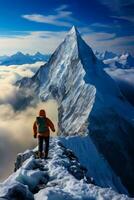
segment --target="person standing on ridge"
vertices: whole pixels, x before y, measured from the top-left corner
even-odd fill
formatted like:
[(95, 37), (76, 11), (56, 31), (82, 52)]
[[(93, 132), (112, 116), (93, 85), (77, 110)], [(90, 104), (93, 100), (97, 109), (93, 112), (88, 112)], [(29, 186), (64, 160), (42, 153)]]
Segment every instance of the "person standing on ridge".
[(33, 127), (34, 138), (37, 138), (38, 136), (38, 145), (39, 157), (42, 158), (44, 154), (43, 153), (43, 143), (45, 140), (45, 151), (44, 149), (45, 156), (43, 157), (47, 158), (48, 157), (49, 145), (50, 129), (54, 132), (55, 132), (55, 128), (54, 125), (50, 119), (46, 117), (46, 113), (45, 110), (41, 109), (39, 112), (39, 116), (37, 118), (36, 116), (36, 121), (34, 122)]

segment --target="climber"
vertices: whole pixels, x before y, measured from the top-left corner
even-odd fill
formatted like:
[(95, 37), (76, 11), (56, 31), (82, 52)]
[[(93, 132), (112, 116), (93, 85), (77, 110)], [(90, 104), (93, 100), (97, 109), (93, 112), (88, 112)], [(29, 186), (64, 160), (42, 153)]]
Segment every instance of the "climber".
[[(34, 138), (37, 138), (38, 136), (38, 149), (39, 157), (41, 158), (45, 157), (46, 158), (48, 157), (49, 145), (50, 129), (54, 132), (55, 132), (55, 128), (54, 125), (50, 119), (46, 117), (46, 115), (45, 110), (41, 109), (39, 112), (39, 116), (37, 117), (35, 122), (34, 123), (33, 128)], [(43, 154), (43, 152), (43, 141), (45, 141), (45, 149)]]

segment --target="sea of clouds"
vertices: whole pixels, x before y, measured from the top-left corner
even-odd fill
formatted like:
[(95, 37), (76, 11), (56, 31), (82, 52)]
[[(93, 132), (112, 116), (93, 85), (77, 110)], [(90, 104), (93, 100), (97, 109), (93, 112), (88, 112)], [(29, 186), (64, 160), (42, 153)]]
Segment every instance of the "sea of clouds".
[(134, 68), (126, 69), (114, 68), (116, 69), (112, 68), (105, 68), (105, 70), (117, 83), (121, 90), (123, 94), (130, 103), (134, 106)]
[[(54, 123), (57, 131), (58, 131), (58, 106), (55, 100), (50, 100), (45, 103), (40, 102), (34, 106), (28, 106), (24, 109), (15, 109), (15, 105), (21, 106), (21, 103), (25, 97), (25, 94), (20, 92), (19, 88), (15, 86), (16, 81), (20, 80), (24, 77), (29, 77), (33, 76), (42, 64), (45, 64), (42, 62), (38, 62), (34, 64), (15, 65), (9, 66), (0, 66), (0, 182), (4, 180), (10, 174), (11, 174), (14, 168), (14, 162), (16, 158), (17, 153), (22, 152), (27, 149), (35, 147), (37, 144), (37, 140), (33, 138), (33, 134), (32, 127), (36, 117), (40, 109), (45, 108), (47, 115)], [(122, 91), (130, 103), (134, 105), (134, 69), (115, 69), (107, 68), (106, 71), (118, 84), (122, 90)]]
[(29, 148), (34, 148), (37, 144), (37, 140), (33, 138), (33, 134), (32, 127), (36, 117), (40, 109), (45, 108), (47, 115), (54, 123), (57, 130), (58, 115), (57, 108), (57, 104), (53, 99), (45, 103), (38, 103), (36, 106), (32, 107), (29, 106), (24, 109), (16, 110), (14, 108), (15, 103), (19, 101), (18, 100), (23, 98), (23, 94), (19, 93), (19, 89), (15, 86), (15, 82), (26, 76), (26, 77), (30, 77), (34, 75), (34, 74), (39, 68), (44, 63), (38, 62), (34, 64), (15, 65), (9, 66), (0, 66), (0, 182), (4, 180), (13, 171), (14, 167), (14, 162), (16, 158), (16, 154), (25, 150)]

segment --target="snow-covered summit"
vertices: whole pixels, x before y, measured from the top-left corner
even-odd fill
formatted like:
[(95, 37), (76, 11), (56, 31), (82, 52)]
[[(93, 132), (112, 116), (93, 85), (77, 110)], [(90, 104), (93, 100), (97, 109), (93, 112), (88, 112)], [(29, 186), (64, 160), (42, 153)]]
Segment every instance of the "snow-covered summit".
[(79, 33), (76, 26), (72, 26), (72, 27), (68, 33), (66, 34), (69, 35), (73, 35), (71, 34), (76, 35), (78, 34), (79, 36)]
[(92, 50), (81, 37), (77, 30), (73, 27), (66, 36), (64, 40), (54, 52), (47, 63), (40, 68), (32, 78), (25, 78), (18, 82), (18, 84), (21, 90), (28, 90), (33, 91), (32, 101), (31, 103), (38, 101), (46, 101), (49, 99), (55, 99), (58, 103), (59, 134), (64, 136), (71, 135), (83, 135), (88, 134), (94, 142), (99, 152), (101, 152), (112, 168), (121, 179), (126, 188), (132, 193), (133, 191), (134, 173), (133, 175), (134, 167), (134, 149), (133, 145), (134, 135), (133, 136), (134, 128), (134, 109), (125, 99), (115, 82), (103, 70), (104, 66), (103, 62), (97, 59)]

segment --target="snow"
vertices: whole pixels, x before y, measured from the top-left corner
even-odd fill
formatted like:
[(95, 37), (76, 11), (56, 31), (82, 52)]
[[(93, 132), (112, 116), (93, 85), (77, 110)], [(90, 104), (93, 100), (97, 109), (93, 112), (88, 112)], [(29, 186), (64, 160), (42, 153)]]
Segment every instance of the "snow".
[(32, 193), (36, 187), (40, 182), (46, 183), (48, 180), (48, 174), (46, 174), (46, 172), (40, 170), (41, 165), (41, 161), (39, 160), (35, 160), (35, 159), (32, 155), (31, 157), (27, 159), (19, 169), (14, 173), (9, 176), (4, 182), (0, 184), (0, 197), (9, 198), (11, 198), (13, 194), (14, 196), (16, 191), (18, 195), (20, 195), (24, 196), (24, 199), (33, 199), (33, 195)]
[[(126, 69), (130, 69), (134, 67), (134, 58), (131, 54), (125, 53), (127, 54), (123, 54), (119, 56), (115, 56), (114, 58), (104, 58), (103, 61), (104, 63), (109, 65), (110, 68), (117, 68)], [(108, 67), (107, 65), (106, 67)]]
[(52, 199), (59, 200), (65, 200), (63, 199), (70, 200), (94, 200), (92, 199), (102, 200), (106, 199), (107, 200), (113, 200), (111, 199), (118, 200), (116, 199), (124, 200), (128, 198), (124, 195), (121, 196), (114, 192), (110, 189), (100, 189), (99, 187), (91, 185), (91, 184), (89, 185), (85, 184), (82, 180), (79, 184), (75, 179), (75, 181), (71, 179), (67, 181), (69, 182), (68, 183), (65, 189), (63, 191), (62, 187), (58, 188), (59, 187), (52, 188), (54, 187), (50, 187), (45, 190), (41, 190), (36, 196), (35, 194), (35, 200), (54, 200)]
[(103, 60), (113, 59), (113, 58), (117, 57), (117, 54), (116, 54), (112, 52), (106, 51), (103, 53), (95, 52), (95, 56), (96, 55), (98, 59)]
[(87, 120), (94, 107), (98, 109), (111, 105), (112, 102), (110, 100), (111, 96), (118, 98), (121, 94), (120, 90), (115, 83), (102, 69), (103, 63), (96, 58), (92, 50), (83, 40), (75, 27), (73, 27), (69, 32), (63, 42), (56, 50), (50, 59), (48, 63), (41, 67), (32, 79), (24, 79), (19, 83), (21, 88), (35, 88), (35, 98), (39, 97), (43, 101), (50, 99), (56, 99), (59, 105), (59, 109), (63, 113), (59, 115), (60, 134), (67, 135), (78, 133), (80, 134), (88, 132), (88, 125)]
[[(63, 138), (59, 137), (60, 138), (51, 138), (50, 145), (49, 158), (48, 160), (40, 159), (35, 159), (33, 155), (29, 156), (29, 151), (27, 151), (29, 157), (23, 162), (21, 167), (4, 181), (4, 182), (0, 184), (0, 198), (10, 199), (14, 198), (15, 199), (24, 199), (33, 200), (31, 199), (40, 200), (64, 200), (62, 199), (71, 200), (90, 200), (94, 199), (99, 200), (103, 199), (110, 200), (126, 200), (131, 199), (126, 195), (120, 194), (115, 191), (109, 187), (105, 187), (101, 188), (101, 187), (93, 184), (87, 183), (85, 174), (80, 180), (73, 176), (68, 169), (70, 167), (75, 165), (77, 169), (78, 168), (82, 167), (81, 163), (74, 157), (73, 159), (66, 154), (70, 150), (61, 145), (61, 143), (66, 145), (72, 147), (72, 143), (74, 144), (74, 138), (68, 137), (66, 142)], [(107, 177), (109, 168), (103, 159), (99, 158), (98, 159), (99, 164), (95, 168), (96, 172), (101, 168), (98, 166), (102, 164), (102, 169), (105, 165), (104, 171), (106, 168), (106, 173), (105, 173), (97, 178), (97, 174), (95, 177), (96, 181), (100, 178), (103, 178), (106, 184), (106, 179), (112, 181)], [(94, 162), (95, 165), (95, 160), (92, 156), (96, 157), (97, 153), (94, 146), (91, 141), (91, 146), (89, 150), (91, 151), (91, 163)], [(87, 147), (84, 146), (87, 140), (80, 137), (76, 137), (76, 141), (75, 143), (79, 146), (82, 141), (84, 151), (87, 151)], [(115, 180), (118, 184), (120, 180), (116, 179)], [(81, 146), (79, 150), (82, 150)], [(90, 167), (90, 169), (92, 168), (92, 164)], [(32, 152), (34, 153), (36, 149)], [(84, 158), (87, 159), (87, 157)]]
[[(24, 162), (22, 167), (15, 172), (17, 173), (14, 173), (6, 180), (4, 182), (5, 185), (13, 181), (13, 182), (16, 181), (25, 185), (28, 185), (30, 190), (33, 191), (37, 185), (41, 180), (44, 180), (46, 183), (45, 177), (46, 173), (42, 171), (39, 170), (41, 164), (37, 159), (36, 161), (32, 155), (31, 157)], [(47, 177), (46, 178), (47, 180)]]
[(78, 158), (81, 163), (88, 169), (87, 176), (91, 177), (95, 180), (95, 184), (96, 183), (102, 187), (110, 187), (119, 192), (126, 193), (127, 193), (126, 189), (124, 187), (121, 183), (120, 179), (116, 176), (107, 162), (103, 157), (103, 156), (99, 154), (95, 146), (89, 136), (73, 136), (71, 137), (61, 137), (60, 139), (65, 146), (73, 151)]
[(133, 102), (134, 96), (134, 58), (131, 54), (127, 53), (123, 53), (123, 54), (119, 56), (119, 55), (112, 58), (113, 57), (105, 57), (101, 54), (97, 52), (96, 55), (99, 59), (103, 60), (103, 61), (105, 65), (103, 66), (105, 71), (109, 75), (115, 80), (119, 87), (121, 91), (127, 100), (133, 105), (134, 105), (134, 100)]
[(23, 199), (32, 200), (35, 198), (33, 198), (33, 194), (29, 191), (28, 187), (23, 184), (20, 183), (16, 181), (12, 181), (5, 185), (6, 184), (0, 184), (0, 199), (5, 199), (3, 200), (10, 199), (21, 199), (19, 200)]
[(121, 55), (120, 59), (119, 57), (119, 62), (125, 67), (123, 68), (127, 67), (125, 68), (133, 68), (134, 66), (134, 57), (130, 54), (126, 53), (128, 54)]
[[(134, 160), (133, 150), (133, 146), (132, 142), (134, 139), (133, 131), (134, 133), (134, 109), (127, 101), (124, 97), (115, 81), (103, 70), (106, 66), (103, 62), (97, 59), (92, 50), (84, 41), (75, 27), (73, 27), (66, 36), (64, 41), (58, 47), (45, 65), (41, 67), (33, 77), (28, 79), (23, 79), (19, 83), (19, 87), (22, 89), (27, 90), (27, 88), (34, 90), (33, 100), (34, 99), (41, 101), (47, 101), (48, 99), (52, 99), (56, 100), (59, 106), (58, 110), (59, 128), (59, 135), (65, 136), (78, 135), (84, 135), (89, 134), (92, 140), (95, 144), (97, 148), (103, 155), (105, 159), (110, 163), (111, 167), (115, 173), (119, 175), (122, 181), (127, 188), (133, 192), (133, 188), (134, 176), (133, 172)], [(124, 166), (124, 160), (126, 164)]]

